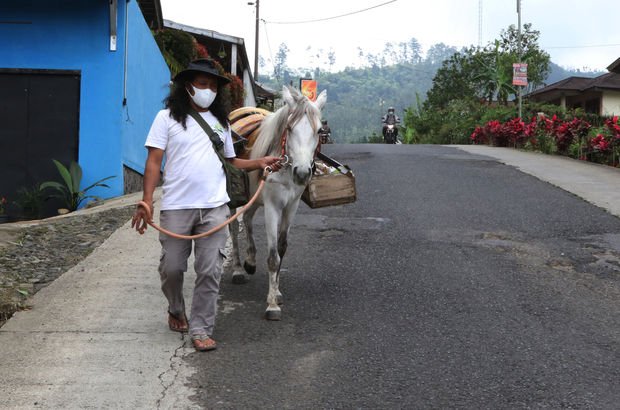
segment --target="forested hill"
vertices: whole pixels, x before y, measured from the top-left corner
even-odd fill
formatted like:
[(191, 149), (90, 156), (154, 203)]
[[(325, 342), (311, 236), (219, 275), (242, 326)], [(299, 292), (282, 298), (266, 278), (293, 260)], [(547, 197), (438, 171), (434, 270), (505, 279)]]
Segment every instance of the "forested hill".
[(417, 100), (423, 101), (427, 92), (432, 86), (432, 79), (438, 67), (430, 63), (422, 63), (416, 64), (402, 63), (396, 65), (384, 67), (374, 67), (363, 69), (352, 69), (333, 74), (328, 74), (317, 78), (319, 90), (326, 89), (328, 94), (328, 101), (324, 111), (324, 118), (328, 120), (332, 131), (332, 137), (338, 142), (365, 142), (373, 133), (380, 134), (381, 126), (381, 118), (386, 112), (389, 107), (394, 107), (398, 116), (403, 117), (405, 109), (416, 104)]
[(564, 79), (571, 76), (591, 77), (595, 77), (605, 73), (603, 72), (572, 70), (566, 69), (551, 62), (550, 65), (551, 70), (545, 82), (548, 85)]
[[(281, 84), (299, 85), (299, 77), (317, 79), (319, 91), (327, 90), (328, 98), (322, 116), (329, 121), (333, 139), (338, 143), (347, 143), (366, 142), (374, 135), (380, 135), (381, 127), (381, 118), (389, 107), (394, 107), (398, 116), (403, 117), (405, 109), (415, 106), (425, 100), (427, 91), (432, 87), (433, 78), (442, 61), (436, 57), (416, 62), (402, 62), (397, 64), (382, 66), (378, 65), (357, 69), (349, 68), (337, 73), (322, 72), (316, 68), (313, 74), (300, 70), (284, 72), (280, 81), (270, 78), (260, 78), (269, 87), (279, 91)], [(551, 62), (546, 84), (550, 84), (570, 76), (585, 76), (589, 77), (600, 75), (600, 72), (588, 72), (567, 70)]]

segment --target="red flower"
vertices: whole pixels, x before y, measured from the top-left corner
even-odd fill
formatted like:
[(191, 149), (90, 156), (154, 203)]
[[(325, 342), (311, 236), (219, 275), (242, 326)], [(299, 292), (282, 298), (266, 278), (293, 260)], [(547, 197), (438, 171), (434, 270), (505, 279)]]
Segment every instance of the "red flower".
[(600, 152), (604, 152), (608, 151), (610, 147), (610, 143), (605, 138), (602, 134), (597, 134), (590, 142), (590, 144), (593, 150)]

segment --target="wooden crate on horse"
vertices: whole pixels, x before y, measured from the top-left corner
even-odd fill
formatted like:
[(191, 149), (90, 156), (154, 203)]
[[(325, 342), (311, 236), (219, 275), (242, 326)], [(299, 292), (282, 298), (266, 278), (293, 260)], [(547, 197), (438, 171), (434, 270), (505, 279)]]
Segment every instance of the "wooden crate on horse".
[[(314, 174), (308, 185), (302, 195), (302, 200), (311, 208), (316, 208), (339, 205), (356, 202), (356, 193), (355, 178), (353, 173), (349, 167), (341, 164), (324, 154), (319, 153), (317, 157), (317, 168), (323, 169), (325, 173), (321, 174)], [(326, 164), (325, 168), (321, 167), (321, 163)]]

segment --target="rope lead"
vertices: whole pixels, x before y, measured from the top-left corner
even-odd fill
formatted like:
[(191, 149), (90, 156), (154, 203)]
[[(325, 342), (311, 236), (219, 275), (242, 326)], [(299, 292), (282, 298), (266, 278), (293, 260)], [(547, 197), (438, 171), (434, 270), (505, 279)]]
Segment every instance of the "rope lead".
[(138, 201), (137, 206), (144, 208), (147, 219), (147, 224), (151, 226), (158, 231), (173, 238), (191, 240), (209, 236), (225, 227), (244, 213), (256, 200), (264, 187), (267, 176), (273, 172), (271, 167), (266, 167), (263, 172), (260, 182), (255, 193), (246, 205), (245, 205), (238, 211), (224, 222), (208, 231), (199, 234), (191, 235), (182, 235), (169, 231), (154, 223), (153, 220), (151, 211), (147, 203), (143, 201)]

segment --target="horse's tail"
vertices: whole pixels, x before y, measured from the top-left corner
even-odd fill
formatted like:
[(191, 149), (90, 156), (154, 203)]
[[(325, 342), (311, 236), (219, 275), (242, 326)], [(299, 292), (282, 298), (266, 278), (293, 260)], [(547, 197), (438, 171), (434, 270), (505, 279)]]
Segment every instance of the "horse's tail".
[(231, 112), (228, 117), (233, 133), (233, 137), (237, 140), (235, 143), (242, 141), (244, 148), (242, 152), (237, 154), (240, 158), (248, 158), (252, 147), (258, 136), (260, 126), (265, 117), (272, 114), (270, 111), (256, 107), (242, 107)]

